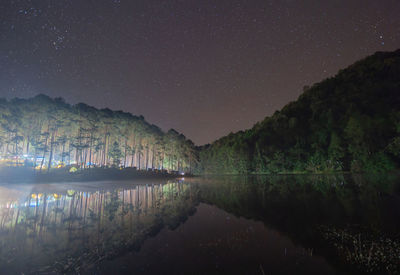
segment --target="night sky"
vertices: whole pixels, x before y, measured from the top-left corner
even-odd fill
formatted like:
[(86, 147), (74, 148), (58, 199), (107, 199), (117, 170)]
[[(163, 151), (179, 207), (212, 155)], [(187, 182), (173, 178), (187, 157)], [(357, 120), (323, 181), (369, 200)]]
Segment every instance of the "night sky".
[(199, 145), (210, 142), (228, 133), (248, 128), (287, 103), (297, 98), (305, 85), (310, 85), (332, 75), (359, 59), (378, 51), (389, 51), (400, 48), (400, 0), (394, 0), (296, 0), (253, 1), (219, 0), (159, 0), (54, 0), (22, 1), (0, 0), (0, 97), (31, 97), (40, 93), (55, 97), (62, 97), (72, 104), (83, 102), (101, 108), (106, 107), (145, 116), (146, 120), (166, 130), (174, 128)]

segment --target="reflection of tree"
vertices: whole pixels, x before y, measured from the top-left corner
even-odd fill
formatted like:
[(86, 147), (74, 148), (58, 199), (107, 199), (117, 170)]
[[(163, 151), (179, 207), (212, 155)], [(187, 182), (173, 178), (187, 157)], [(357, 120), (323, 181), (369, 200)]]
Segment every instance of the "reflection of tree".
[(391, 194), (399, 189), (395, 179), (384, 177), (367, 179), (359, 176), (341, 175), (295, 176), (267, 176), (241, 177), (224, 177), (205, 180), (200, 183), (201, 201), (215, 205), (222, 209), (235, 215), (262, 221), (267, 225), (290, 236), (293, 241), (301, 244), (306, 247), (325, 249), (335, 249), (331, 243), (325, 242), (325, 233), (321, 232), (321, 228), (328, 228), (334, 226), (336, 231), (346, 230), (349, 224), (362, 225), (361, 229), (352, 235), (368, 237), (370, 243), (372, 242), (379, 243), (375, 239), (384, 232), (392, 238), (398, 238), (398, 228), (400, 228), (400, 221), (395, 211), (389, 212), (390, 209), (396, 209), (395, 201), (390, 202)]
[[(77, 272), (88, 269), (103, 259), (112, 257), (129, 250), (140, 248), (142, 242), (150, 235), (154, 235), (165, 226), (173, 228), (183, 221), (192, 212), (197, 203), (196, 188), (184, 182), (171, 181), (166, 184), (153, 184), (137, 186), (131, 189), (122, 189), (107, 191), (88, 192), (69, 190), (64, 194), (48, 194), (42, 193), (30, 195), (25, 201), (13, 201), (8, 203), (9, 207), (0, 207), (0, 264), (4, 270), (19, 272)], [(29, 264), (21, 268), (16, 261), (25, 261)]]
[[(269, 226), (290, 236), (292, 240), (319, 253), (321, 249), (332, 248), (336, 241), (330, 233), (342, 232), (346, 230), (349, 241), (361, 234), (360, 239), (365, 243), (377, 242), (372, 237), (384, 232), (388, 235), (397, 233), (400, 220), (395, 212), (385, 211), (389, 209), (396, 209), (390, 194), (398, 191), (399, 185), (387, 178), (367, 179), (356, 176), (345, 175), (321, 176), (226, 177), (199, 180), (195, 179), (191, 183), (185, 182), (169, 181), (165, 184), (152, 184), (109, 190), (90, 191), (72, 190), (56, 193), (32, 193), (25, 200), (19, 201), (10, 197), (3, 201), (0, 196), (0, 266), (9, 273), (31, 272), (81, 272), (91, 268), (100, 261), (140, 247), (143, 241), (150, 236), (157, 234), (164, 227), (174, 229), (192, 214), (199, 201), (215, 205), (234, 215), (262, 221)], [(356, 232), (347, 230), (348, 224), (359, 224), (362, 230), (373, 230), (375, 234), (367, 234), (363, 231)], [(7, 194), (7, 190), (0, 189), (0, 195)], [(330, 227), (331, 231), (320, 231)]]

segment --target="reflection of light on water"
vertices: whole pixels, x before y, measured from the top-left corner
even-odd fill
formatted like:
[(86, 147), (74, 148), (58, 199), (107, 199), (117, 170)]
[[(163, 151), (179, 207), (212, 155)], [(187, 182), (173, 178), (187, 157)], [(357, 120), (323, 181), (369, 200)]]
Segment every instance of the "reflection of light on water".
[[(50, 205), (50, 206), (55, 202), (60, 199), (63, 198), (63, 195), (55, 193), (54, 194), (46, 195), (42, 193), (33, 193), (27, 197), (31, 199), (23, 199), (21, 203), (19, 200), (12, 200), (12, 202), (8, 202), (0, 204), (0, 209), (5, 208), (9, 209), (23, 207), (36, 207), (41, 206), (46, 200), (46, 204)], [(68, 201), (72, 199), (72, 197), (67, 195), (66, 197), (65, 195), (65, 200)], [(86, 197), (90, 197), (90, 194), (83, 192), (83, 196)]]
[[(45, 268), (49, 268), (50, 273), (67, 273), (74, 270), (62, 269), (70, 265), (70, 259), (60, 252), (68, 249), (71, 255), (76, 255), (72, 262), (77, 266), (88, 265), (98, 261), (110, 254), (117, 253), (138, 244), (147, 237), (148, 232), (161, 229), (163, 225), (174, 228), (181, 222), (181, 217), (186, 217), (193, 207), (192, 197), (189, 196), (190, 188), (180, 181), (171, 181), (166, 184), (157, 184), (139, 185), (108, 190), (81, 191), (74, 188), (61, 191), (40, 192), (37, 187), (21, 188), (0, 188), (0, 245), (0, 265), (2, 270), (20, 270), (29, 273), (37, 273), (46, 264)], [(17, 262), (28, 261), (32, 270), (27, 270), (22, 266), (17, 266)], [(48, 190), (51, 188), (45, 185), (44, 189)], [(44, 259), (43, 254), (50, 256)], [(89, 250), (83, 250), (89, 245)], [(11, 260), (5, 263), (3, 259)], [(55, 266), (55, 262), (62, 263)], [(27, 189), (34, 190), (28, 193)]]
[[(33, 208), (41, 206), (45, 203), (48, 208), (58, 201), (62, 201), (67, 202), (71, 201), (74, 197), (78, 197), (90, 199), (93, 197), (97, 198), (105, 193), (98, 190), (92, 193), (88, 192), (83, 192), (69, 189), (63, 194), (58, 193), (48, 194), (32, 192), (28, 196), (21, 199), (21, 191), (5, 188), (0, 187), (0, 211), (2, 208), (11, 209), (16, 208), (31, 207)], [(162, 192), (166, 195), (178, 192), (176, 184), (178, 183), (180, 184), (184, 183), (185, 178), (183, 177), (175, 181), (170, 180), (165, 184), (160, 185)], [(121, 189), (116, 191), (119, 193), (118, 197), (124, 197), (120, 194), (125, 193), (128, 191)], [(147, 186), (146, 184), (145, 189), (152, 189), (155, 185)], [(143, 186), (130, 190), (140, 190)], [(33, 191), (33, 186), (29, 189)], [(182, 189), (185, 190), (186, 186)]]

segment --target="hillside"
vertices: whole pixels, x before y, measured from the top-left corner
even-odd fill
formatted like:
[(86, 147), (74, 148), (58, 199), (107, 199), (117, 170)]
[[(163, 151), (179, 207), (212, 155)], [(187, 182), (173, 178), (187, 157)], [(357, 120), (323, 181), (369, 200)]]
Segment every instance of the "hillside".
[(251, 129), (226, 136), (200, 149), (200, 164), (198, 172), (207, 174), (220, 173), (234, 174), (239, 173), (273, 173), (351, 171), (357, 172), (386, 171), (399, 166), (400, 158), (400, 50), (392, 52), (378, 52), (338, 72), (336, 76), (327, 79), (304, 90), (297, 100), (288, 104), (271, 116), (258, 123)]

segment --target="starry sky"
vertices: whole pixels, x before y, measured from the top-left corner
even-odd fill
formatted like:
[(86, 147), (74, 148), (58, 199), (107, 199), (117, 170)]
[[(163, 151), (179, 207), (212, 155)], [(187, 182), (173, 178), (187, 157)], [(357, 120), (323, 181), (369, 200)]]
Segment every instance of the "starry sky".
[(72, 104), (82, 102), (101, 108), (107, 107), (144, 116), (146, 120), (166, 130), (174, 128), (199, 145), (210, 142), (229, 133), (248, 128), (299, 96), (303, 87), (322, 80), (360, 59), (377, 51), (389, 51), (400, 48), (400, 0), (211, 0), (0, 0), (0, 97), (31, 97), (40, 93), (55, 97), (62, 97)]

